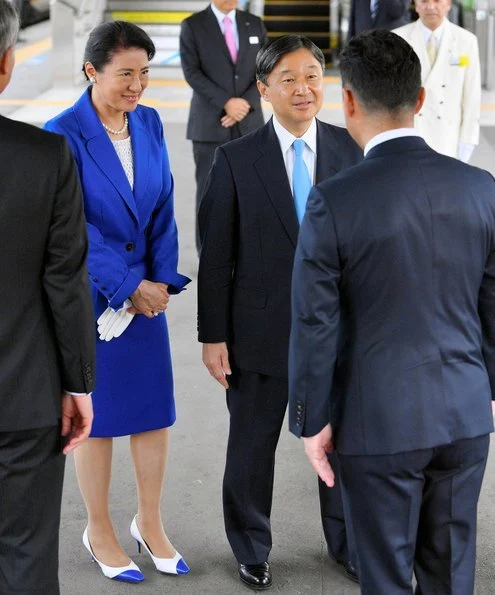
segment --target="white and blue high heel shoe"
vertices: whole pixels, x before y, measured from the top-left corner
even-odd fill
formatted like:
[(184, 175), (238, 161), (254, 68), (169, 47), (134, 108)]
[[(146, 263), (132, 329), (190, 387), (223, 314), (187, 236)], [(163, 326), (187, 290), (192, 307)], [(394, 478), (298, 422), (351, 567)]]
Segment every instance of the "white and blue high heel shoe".
[(173, 558), (161, 558), (155, 557), (146, 543), (141, 534), (137, 525), (137, 514), (133, 520), (130, 527), (130, 532), (133, 538), (136, 540), (138, 548), (138, 552), (141, 552), (141, 546), (143, 546), (144, 550), (149, 554), (157, 570), (162, 573), (180, 575), (189, 573), (190, 569), (179, 553), (177, 551)]
[(143, 581), (145, 577), (141, 572), (136, 564), (131, 560), (129, 565), (121, 567), (110, 567), (104, 564), (96, 558), (90, 544), (86, 528), (83, 534), (82, 539), (84, 545), (90, 554), (93, 561), (97, 563), (105, 577), (115, 580), (132, 583), (137, 583)]

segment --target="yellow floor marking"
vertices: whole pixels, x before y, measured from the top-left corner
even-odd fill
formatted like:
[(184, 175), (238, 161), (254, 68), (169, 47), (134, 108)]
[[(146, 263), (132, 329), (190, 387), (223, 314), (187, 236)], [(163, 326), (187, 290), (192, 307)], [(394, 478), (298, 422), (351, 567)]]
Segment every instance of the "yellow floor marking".
[(157, 12), (149, 11), (137, 12), (125, 11), (113, 11), (111, 14), (113, 20), (123, 20), (143, 24), (179, 24), (186, 18), (192, 14), (192, 12), (169, 12), (155, 11)]
[(16, 65), (22, 64), (24, 62), (36, 56), (44, 53), (48, 51), (52, 48), (52, 38), (48, 37), (37, 42), (30, 44), (24, 48), (16, 49), (15, 54)]
[(188, 86), (186, 81), (184, 80), (164, 80), (158, 79), (156, 80), (151, 78), (148, 85), (149, 87), (153, 87), (172, 86), (181, 87)]

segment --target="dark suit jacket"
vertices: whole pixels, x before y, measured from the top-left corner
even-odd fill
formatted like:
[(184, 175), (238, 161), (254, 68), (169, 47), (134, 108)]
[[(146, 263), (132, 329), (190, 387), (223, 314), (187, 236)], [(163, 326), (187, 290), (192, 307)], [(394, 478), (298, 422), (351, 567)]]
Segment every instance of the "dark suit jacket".
[[(271, 120), (263, 128), (217, 149), (216, 155), (199, 213), (199, 220), (202, 242), (198, 279), (199, 341), (204, 342), (227, 342), (232, 351), (235, 363), (242, 369), (275, 376), (287, 376), (288, 346), (290, 327), (290, 286), (293, 262), (299, 227), (291, 191), (279, 142)], [(362, 152), (344, 129), (317, 121), (317, 182), (362, 160)]]
[(232, 130), (221, 126), (220, 121), (225, 112), (223, 108), (228, 99), (232, 97), (241, 97), (248, 101), (252, 108), (248, 115), (237, 125), (239, 137), (255, 130), (264, 124), (255, 77), (255, 64), (257, 52), (267, 39), (267, 33), (262, 21), (257, 16), (237, 10), (236, 19), (239, 36), (239, 47), (237, 63), (233, 64), (217, 19), (209, 6), (204, 10), (194, 14), (183, 21), (181, 26), (180, 43), (181, 62), (185, 78), (193, 90), (192, 98), (187, 128), (187, 138), (194, 141), (225, 143), (232, 139)]
[(2, 278), (0, 285), (0, 308), (2, 313), (0, 327), (0, 433), (56, 425), (59, 419), (62, 389), (83, 393), (93, 390), (94, 374), (94, 325), (86, 264), (87, 242), (81, 195), (75, 166), (65, 139), (30, 126), (0, 117), (0, 236), (2, 240), (0, 267)]
[[(379, 455), (430, 448), (492, 432), (493, 427), (490, 401), (495, 392), (495, 182), (490, 174), (434, 152), (417, 136), (385, 141), (371, 150), (362, 163), (319, 185), (310, 197), (294, 263), (292, 331), (290, 349), (290, 430), (297, 435), (314, 435), (330, 420), (336, 426), (338, 452), (353, 455)], [(337, 416), (330, 419), (331, 405), (337, 405)], [(344, 339), (339, 347), (339, 331)]]
[(391, 30), (406, 24), (409, 22), (409, 12), (410, 0), (379, 0), (378, 10), (374, 20), (371, 18), (370, 0), (353, 0), (351, 7), (349, 20), (348, 39), (367, 30), (374, 29), (386, 29)]

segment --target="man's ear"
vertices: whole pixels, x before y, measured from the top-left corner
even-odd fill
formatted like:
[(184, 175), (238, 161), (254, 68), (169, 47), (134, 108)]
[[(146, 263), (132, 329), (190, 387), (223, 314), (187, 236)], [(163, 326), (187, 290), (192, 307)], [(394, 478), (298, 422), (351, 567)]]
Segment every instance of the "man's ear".
[(14, 52), (14, 48), (15, 47), (11, 46), (4, 52), (0, 58), (0, 75), (3, 76), (8, 75), (10, 66), (14, 62), (12, 61), (13, 57), (12, 55)]
[(268, 88), (268, 86), (261, 81), (257, 79), (257, 87), (259, 92), (262, 99), (268, 102), (270, 102)]
[(342, 90), (343, 106), (344, 114), (346, 118), (351, 118), (355, 115), (356, 111), (356, 107), (355, 98), (353, 93), (351, 89), (347, 88), (343, 88)]
[(426, 92), (424, 87), (421, 87), (419, 92), (418, 95), (414, 114), (420, 113), (419, 112), (423, 106), (426, 96)]

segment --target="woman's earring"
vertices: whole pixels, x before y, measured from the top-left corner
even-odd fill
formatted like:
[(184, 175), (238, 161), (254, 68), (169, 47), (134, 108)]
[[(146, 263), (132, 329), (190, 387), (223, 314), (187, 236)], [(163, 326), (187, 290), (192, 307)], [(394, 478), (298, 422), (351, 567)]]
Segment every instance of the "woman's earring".
[(95, 84), (96, 82), (96, 78), (93, 76), (92, 75), (89, 79), (89, 80), (91, 84)]

